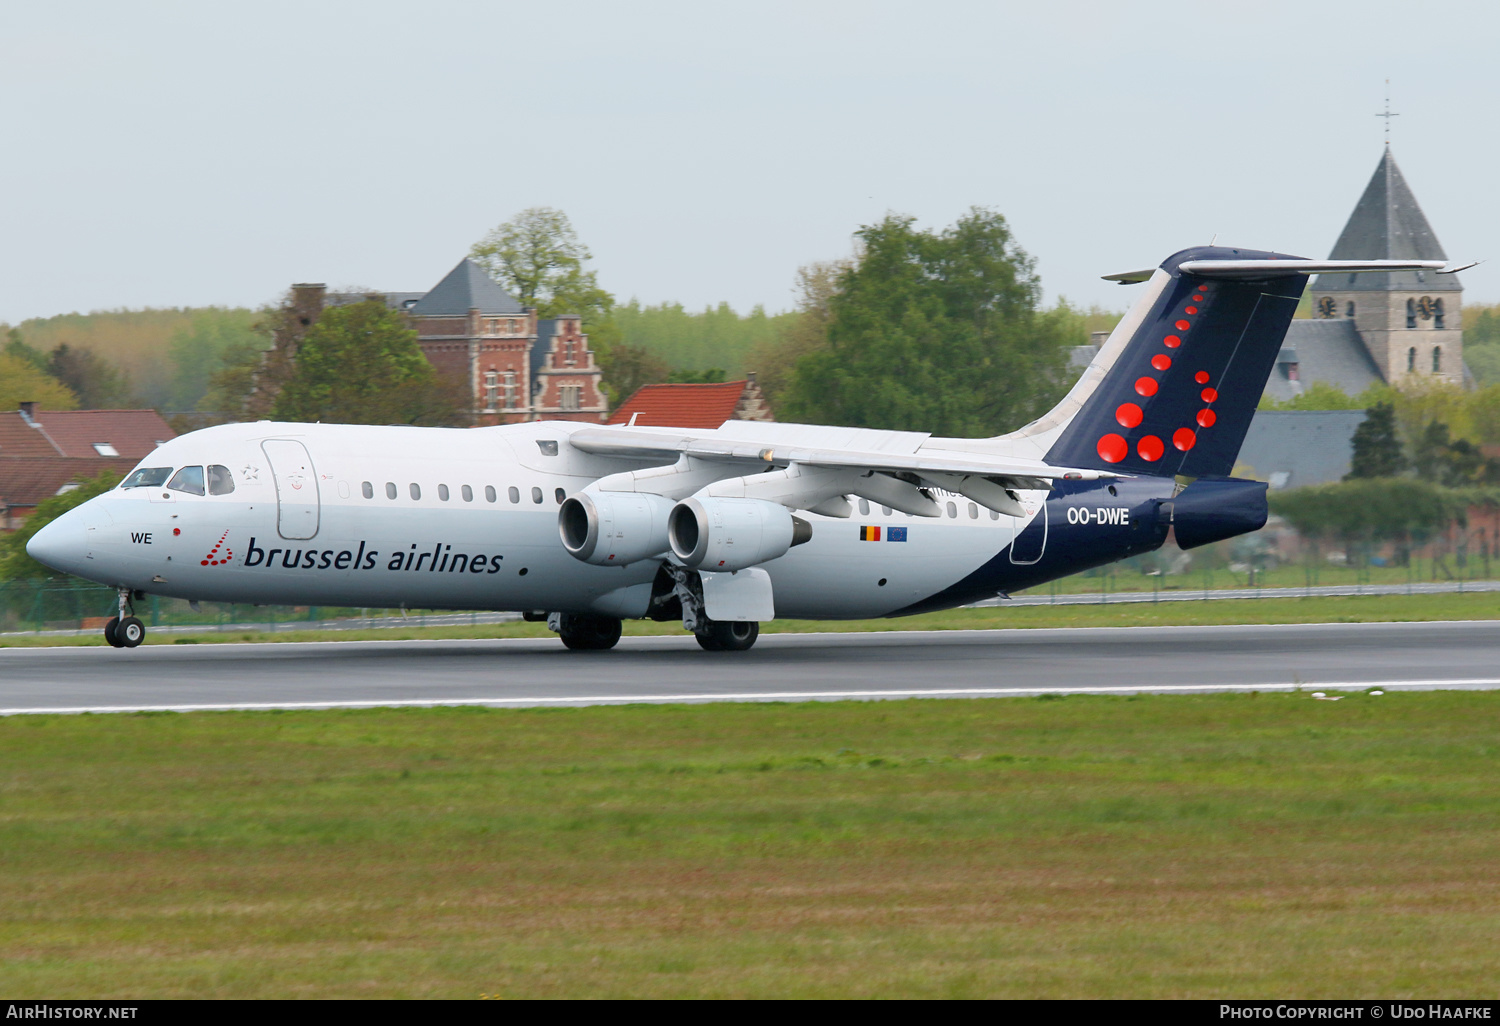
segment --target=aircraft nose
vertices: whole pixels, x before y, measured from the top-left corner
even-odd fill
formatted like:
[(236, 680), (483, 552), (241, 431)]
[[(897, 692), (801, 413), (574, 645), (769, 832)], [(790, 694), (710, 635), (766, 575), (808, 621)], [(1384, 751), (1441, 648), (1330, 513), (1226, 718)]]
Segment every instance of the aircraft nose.
[(87, 519), (78, 508), (63, 514), (41, 528), (26, 544), (26, 551), (31, 558), (53, 569), (67, 573), (80, 573), (88, 550)]

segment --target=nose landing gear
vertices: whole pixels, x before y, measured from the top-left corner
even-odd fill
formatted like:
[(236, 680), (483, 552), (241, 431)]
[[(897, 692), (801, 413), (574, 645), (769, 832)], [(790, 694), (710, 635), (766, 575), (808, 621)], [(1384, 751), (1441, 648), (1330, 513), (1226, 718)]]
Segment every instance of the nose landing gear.
[(144, 639), (146, 632), (144, 624), (133, 615), (132, 592), (128, 589), (119, 589), (119, 615), (110, 619), (105, 625), (103, 633), (107, 643), (116, 648), (133, 648), (139, 646)]

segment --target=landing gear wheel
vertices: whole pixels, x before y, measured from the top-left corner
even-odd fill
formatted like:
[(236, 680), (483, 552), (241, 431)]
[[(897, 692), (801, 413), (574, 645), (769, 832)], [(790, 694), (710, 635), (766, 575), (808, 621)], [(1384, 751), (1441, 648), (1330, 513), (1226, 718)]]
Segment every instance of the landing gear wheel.
[(558, 633), (565, 646), (572, 650), (582, 650), (601, 651), (613, 648), (621, 636), (623, 622), (617, 618), (565, 615), (562, 619)]
[(145, 638), (146, 630), (143, 623), (133, 615), (120, 620), (115, 629), (115, 637), (121, 646), (127, 648), (133, 648), (139, 646)]
[(700, 646), (707, 651), (744, 651), (750, 649), (758, 639), (759, 627), (757, 622), (711, 621), (706, 630), (695, 635)]
[(118, 648), (125, 647), (123, 642), (117, 636), (116, 632), (120, 619), (117, 615), (106, 622), (103, 632), (106, 641), (110, 646)]

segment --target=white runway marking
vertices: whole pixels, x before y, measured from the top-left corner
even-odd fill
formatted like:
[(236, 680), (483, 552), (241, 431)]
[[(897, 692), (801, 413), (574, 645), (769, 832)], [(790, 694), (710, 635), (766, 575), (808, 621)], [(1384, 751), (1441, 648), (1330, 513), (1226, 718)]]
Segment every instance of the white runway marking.
[(1356, 690), (1403, 688), (1436, 689), (1462, 687), (1500, 687), (1500, 678), (1294, 683), (1272, 683), (1040, 688), (964, 688), (674, 694), (658, 695), (606, 695), (559, 697), (537, 696), (501, 698), (483, 697), (437, 699), (142, 705), (0, 709), (0, 716), (51, 714), (305, 710), (450, 707), (459, 706), (521, 706), (694, 703), (749, 701), (845, 700), (863, 699), (1030, 696), (1044, 694), (1153, 694), (1181, 692)]

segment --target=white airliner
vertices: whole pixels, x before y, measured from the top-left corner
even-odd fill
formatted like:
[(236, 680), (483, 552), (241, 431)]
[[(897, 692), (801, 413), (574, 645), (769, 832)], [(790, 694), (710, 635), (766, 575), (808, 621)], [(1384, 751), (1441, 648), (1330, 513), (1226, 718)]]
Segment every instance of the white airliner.
[(610, 649), (627, 617), (678, 620), (709, 650), (748, 650), (762, 623), (777, 616), (828, 620), (895, 616), (971, 603), (1159, 547), (1172, 527), (1179, 545), (1191, 547), (1260, 528), (1266, 517), (1265, 484), (1228, 477), (1309, 273), (1438, 270), (1442, 261), (1314, 261), (1262, 252), (1206, 247), (1179, 252), (1158, 268), (1110, 277), (1147, 287), (1068, 395), (1049, 414), (1011, 434), (985, 439), (937, 438), (923, 433), (736, 421), (710, 431), (540, 422), (468, 430), (258, 422), (207, 428), (162, 444), (115, 489), (59, 517), (32, 537), (27, 552), (50, 567), (119, 589), (119, 612), (104, 632), (115, 647), (134, 648), (146, 634), (131, 605), (145, 594), (222, 602), (502, 610), (545, 619), (571, 649)]

